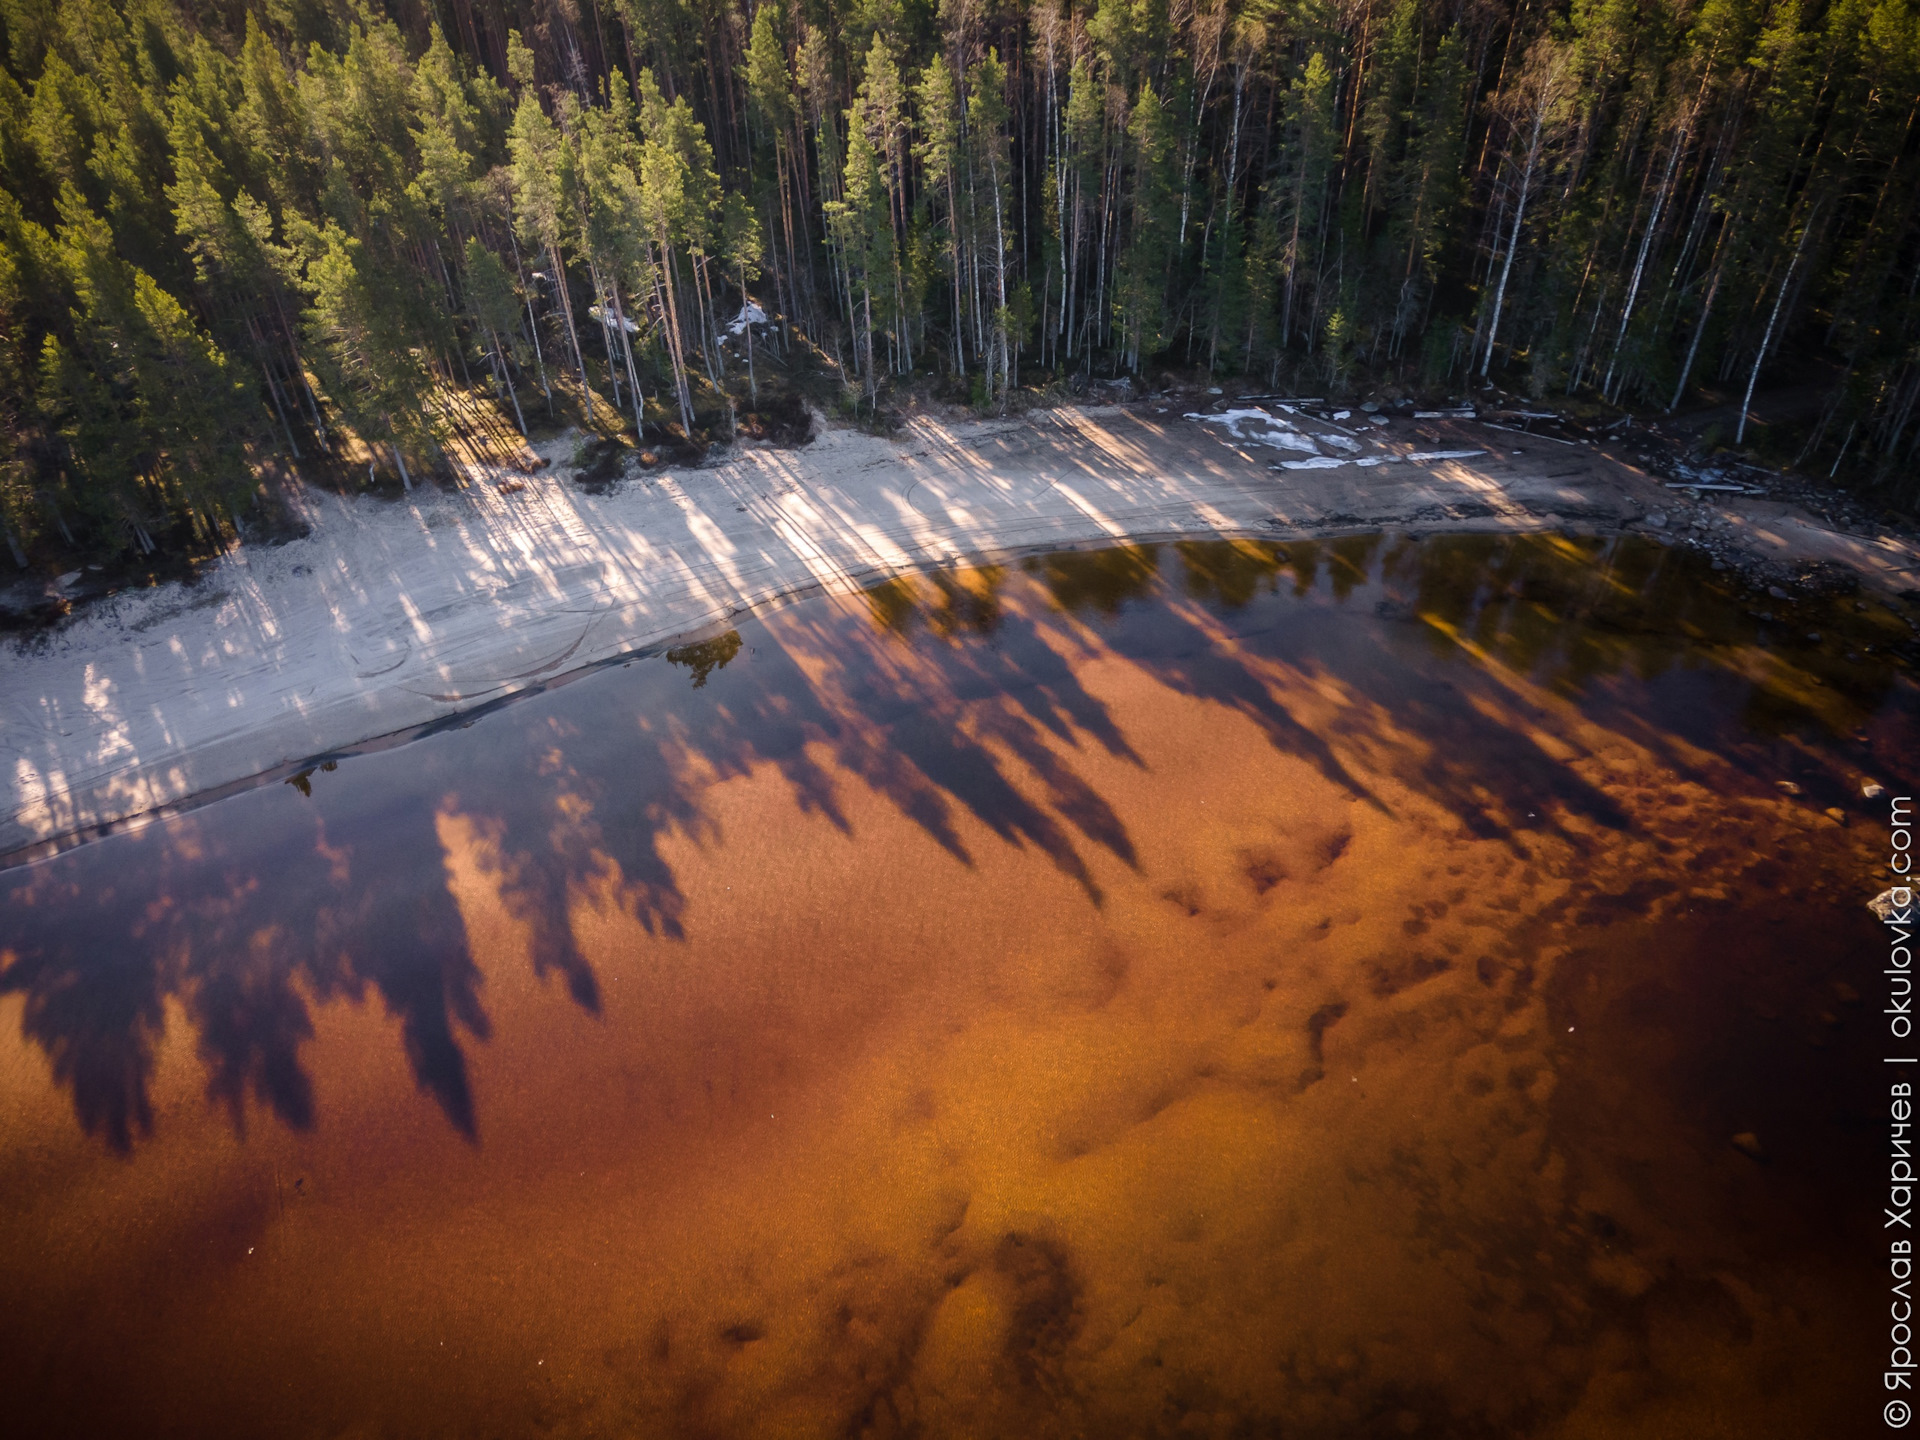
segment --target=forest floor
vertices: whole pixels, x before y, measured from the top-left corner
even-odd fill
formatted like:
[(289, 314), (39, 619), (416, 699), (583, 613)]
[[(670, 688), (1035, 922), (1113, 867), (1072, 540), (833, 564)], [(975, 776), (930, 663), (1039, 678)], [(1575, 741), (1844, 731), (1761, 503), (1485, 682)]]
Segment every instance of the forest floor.
[(747, 443), (696, 467), (615, 465), (574, 434), (538, 445), (539, 455), (476, 470), (461, 489), (421, 488), (399, 500), (302, 491), (306, 536), (282, 545), (238, 545), (192, 580), (112, 596), (0, 649), (0, 856), (296, 769), (344, 748), (452, 718), (592, 663), (714, 631), (748, 607), (824, 590), (849, 594), (893, 573), (936, 564), (1130, 540), (1301, 539), (1365, 532), (1560, 531), (1583, 536), (1636, 531), (1704, 549), (1762, 593), (1860, 583), (1897, 592), (1920, 585), (1920, 545), (1911, 534), (1835, 510), (1794, 480), (1742, 467), (1700, 469), (1657, 433), (1618, 424), (1606, 433), (1484, 408), (1476, 416), (1308, 408), (1190, 393), (978, 421), (917, 411), (889, 438), (823, 425), (798, 449)]

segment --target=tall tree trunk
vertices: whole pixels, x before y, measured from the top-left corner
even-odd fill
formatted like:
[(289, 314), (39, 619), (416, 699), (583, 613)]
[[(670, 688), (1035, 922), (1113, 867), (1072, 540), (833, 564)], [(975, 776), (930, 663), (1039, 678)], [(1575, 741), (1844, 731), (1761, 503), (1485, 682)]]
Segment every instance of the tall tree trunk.
[(744, 323), (751, 403), (757, 408), (757, 382), (755, 372), (755, 364), (753, 323), (750, 313), (753, 303), (747, 291), (746, 276), (744, 268), (738, 278), (743, 302), (742, 315)]
[(490, 356), (496, 377), (500, 385), (505, 388), (513, 407), (517, 426), (523, 438), (527, 437), (527, 429), (511, 376), (509, 372), (498, 333), (489, 326), (487, 330), (490, 344)]
[(644, 441), (643, 400), (632, 353), (630, 334), (617, 280), (611, 286), (615, 317), (622, 343), (622, 352), (629, 383), (630, 395), (636, 427), (635, 441)]
[(551, 389), (545, 373), (543, 355), (538, 333), (537, 318), (533, 309), (531, 292), (528, 286), (511, 225), (508, 225), (508, 235), (522, 294), (527, 311), (529, 335), (535, 351), (538, 377), (547, 401), (550, 419), (553, 411)]
[(1784, 303), (1789, 292), (1808, 236), (1813, 227), (1814, 216), (1810, 213), (1802, 228), (1796, 247), (1778, 292), (1752, 366), (1743, 399), (1740, 418), (1735, 437), (1735, 445), (1743, 443), (1749, 409), (1759, 374), (1770, 348)]
[(664, 325), (668, 336), (670, 360), (673, 369), (676, 397), (686, 438), (691, 442), (693, 431), (690, 395), (686, 375), (684, 338), (680, 326), (673, 273), (673, 252), (663, 236), (659, 241), (661, 264), (654, 266), (654, 282)]
[(1516, 207), (1516, 212), (1497, 289), (1489, 328), (1486, 353), (1481, 370), (1483, 380), (1488, 377), (1497, 342), (1498, 329), (1513, 261), (1521, 236), (1521, 231), (1539, 151), (1544, 121), (1544, 106), (1535, 109), (1531, 136)]
[(1688, 127), (1684, 123), (1676, 136), (1663, 178), (1637, 254), (1606, 374), (1601, 388), (1603, 397), (1609, 390), (1634, 310), (1650, 249), (1657, 233), (1673, 183), (1679, 158), (1688, 140)]
[(556, 247), (549, 245), (548, 250), (551, 264), (554, 270), (553, 282), (560, 296), (570, 342), (574, 353), (582, 385), (586, 424), (591, 427), (593, 419), (593, 399), (572, 309), (565, 273)]
[(1713, 276), (1679, 376), (1667, 410), (1670, 414), (1677, 408), (1685, 392), (1697, 355), (1724, 273), (1724, 263), (1715, 263)]

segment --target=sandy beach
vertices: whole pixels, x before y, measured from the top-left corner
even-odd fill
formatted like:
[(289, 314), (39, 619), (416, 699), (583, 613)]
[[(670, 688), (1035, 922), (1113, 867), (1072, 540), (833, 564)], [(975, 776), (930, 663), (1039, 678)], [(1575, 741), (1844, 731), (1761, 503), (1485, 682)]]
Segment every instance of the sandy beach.
[[(239, 546), (195, 582), (118, 596), (0, 652), (0, 855), (117, 823), (366, 741), (457, 715), (588, 665), (709, 629), (750, 607), (942, 562), (1075, 544), (1213, 535), (1287, 538), (1369, 531), (1667, 528), (1681, 496), (1606, 450), (1459, 419), (1332, 422), (1270, 406), (1203, 416), (1149, 404), (1040, 411), (1021, 418), (951, 424), (915, 417), (892, 439), (827, 427), (802, 449), (743, 449), (698, 468), (638, 474), (598, 496), (570, 482), (571, 435), (540, 447), (552, 465), (533, 476), (481, 473), (462, 490), (419, 489), (403, 500), (305, 493), (307, 537), (279, 547)], [(1844, 562), (1870, 582), (1909, 585), (1919, 556), (1908, 542), (1842, 533), (1788, 504), (1733, 497), (1692, 509), (1733, 545), (1768, 560)]]

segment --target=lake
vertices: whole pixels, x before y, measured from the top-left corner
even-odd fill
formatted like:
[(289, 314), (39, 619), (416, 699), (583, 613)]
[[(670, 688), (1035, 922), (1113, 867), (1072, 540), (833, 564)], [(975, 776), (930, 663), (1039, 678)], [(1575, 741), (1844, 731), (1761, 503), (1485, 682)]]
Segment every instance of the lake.
[(1755, 596), (1685, 552), (1634, 539), (1365, 536), (1316, 544), (1198, 543), (1036, 555), (811, 598), (101, 840), (0, 871), (0, 1362), (14, 1435), (279, 1436), (1840, 1436), (1878, 1432), (1884, 1274), (1874, 1186), (1886, 1140), (1879, 1022), (1886, 811), (1864, 782), (1911, 794), (1918, 738), (1909, 622), (1877, 598)]

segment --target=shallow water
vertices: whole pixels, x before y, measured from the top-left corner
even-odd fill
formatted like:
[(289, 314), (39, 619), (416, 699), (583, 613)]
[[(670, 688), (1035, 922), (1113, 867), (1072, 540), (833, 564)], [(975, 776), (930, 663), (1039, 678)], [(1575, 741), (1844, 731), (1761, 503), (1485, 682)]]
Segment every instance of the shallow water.
[(1755, 601), (1679, 554), (1639, 542), (1368, 537), (1318, 546), (1214, 543), (1054, 555), (807, 601), (442, 730), (0, 874), (0, 1364), (14, 1433), (38, 1435), (730, 1435), (1849, 1436), (1878, 1424), (1876, 927), (1868, 913), (1887, 834), (1860, 781), (1912, 782), (1915, 686), (1885, 650), (1912, 632), (1880, 603)]

